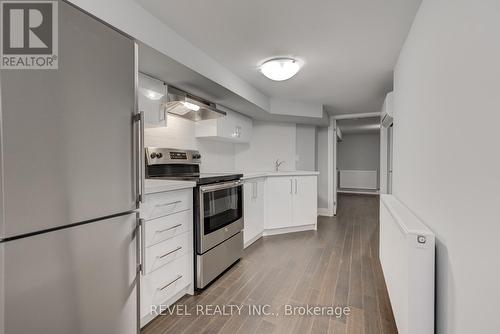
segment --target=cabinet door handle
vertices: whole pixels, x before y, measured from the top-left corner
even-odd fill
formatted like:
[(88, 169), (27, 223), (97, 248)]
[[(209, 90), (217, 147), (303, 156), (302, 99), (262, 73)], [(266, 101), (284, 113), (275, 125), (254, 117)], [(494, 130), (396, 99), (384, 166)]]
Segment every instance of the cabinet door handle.
[(290, 179), (290, 194), (293, 194), (293, 186), (292, 183), (293, 181), (294, 180)]
[(144, 120), (145, 116), (144, 111), (140, 111), (134, 115), (133, 120), (138, 123), (137, 129), (136, 146), (136, 171), (137, 203), (145, 203), (145, 186), (144, 182), (145, 174), (145, 168), (144, 133)]
[(257, 186), (258, 186), (257, 182), (252, 183), (254, 184), (254, 189), (253, 187), (254, 192), (253, 197), (255, 199), (257, 199)]
[(141, 275), (145, 275), (146, 258), (145, 253), (146, 249), (145, 230), (145, 220), (141, 218), (139, 221), (138, 231), (140, 232), (140, 239), (139, 237), (140, 243), (140, 251), (139, 249), (140, 255), (140, 263)]
[(297, 194), (298, 190), (297, 179), (295, 179), (295, 194)]
[(178, 246), (177, 248), (166, 253), (160, 256), (157, 257), (160, 259), (165, 258), (165, 257), (178, 251), (182, 249), (182, 246)]
[(177, 224), (169, 228), (161, 230), (157, 230), (156, 233), (162, 233), (176, 228), (182, 226), (182, 224)]
[(171, 285), (183, 277), (182, 275), (178, 275), (176, 278), (169, 283), (160, 288), (157, 288), (162, 291), (163, 290), (164, 290)]

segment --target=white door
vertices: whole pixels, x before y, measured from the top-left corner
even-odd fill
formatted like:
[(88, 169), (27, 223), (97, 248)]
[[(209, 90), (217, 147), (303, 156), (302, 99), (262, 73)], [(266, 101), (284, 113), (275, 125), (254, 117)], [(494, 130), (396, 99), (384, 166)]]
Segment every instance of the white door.
[(266, 210), (267, 216), (265, 229), (283, 228), (291, 226), (293, 224), (292, 219), (292, 204), (293, 182), (293, 178), (289, 177), (269, 177), (267, 180), (267, 195), (269, 199), (272, 199), (272, 204), (269, 204)]
[(388, 159), (387, 164), (388, 168), (387, 177), (387, 192), (388, 194), (392, 194), (392, 187), (393, 165), (393, 126), (392, 126), (387, 129), (388, 142), (387, 159)]
[(293, 220), (293, 226), (298, 226), (315, 224), (317, 219), (317, 176), (300, 176), (293, 179), (293, 200), (292, 204)]
[(331, 125), (334, 129), (335, 133), (334, 132), (333, 145), (333, 166), (332, 170), (333, 176), (333, 214), (336, 215), (337, 211), (337, 201), (338, 203), (337, 196), (338, 181), (337, 162), (337, 144), (338, 140), (337, 135), (338, 128), (337, 130), (336, 120), (332, 120), (333, 124)]

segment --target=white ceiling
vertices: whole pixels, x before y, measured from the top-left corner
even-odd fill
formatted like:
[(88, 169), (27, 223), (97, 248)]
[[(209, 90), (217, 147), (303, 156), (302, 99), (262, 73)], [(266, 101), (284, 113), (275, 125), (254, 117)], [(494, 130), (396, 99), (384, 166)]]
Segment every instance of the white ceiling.
[[(295, 101), (320, 103), (324, 104), (327, 111), (332, 114), (371, 112), (380, 110), (386, 93), (392, 90), (392, 72), (401, 48), (421, 0), (258, 0), (246, 1), (224, 0), (197, 1), (193, 0), (135, 0), (142, 6), (198, 48), (268, 96)], [(282, 82), (274, 82), (262, 76), (256, 68), (263, 60), (275, 56), (294, 56), (305, 60), (304, 68), (292, 79)]]

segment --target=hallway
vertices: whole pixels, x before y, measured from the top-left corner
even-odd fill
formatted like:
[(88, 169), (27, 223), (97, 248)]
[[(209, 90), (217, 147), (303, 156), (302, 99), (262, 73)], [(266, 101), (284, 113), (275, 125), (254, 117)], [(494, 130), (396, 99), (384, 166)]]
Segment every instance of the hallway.
[[(186, 307), (188, 315), (161, 315), (143, 329), (142, 334), (235, 333), (347, 333), (384, 334), (397, 333), (378, 257), (378, 196), (340, 195), (339, 200), (339, 215), (333, 218), (319, 217), (317, 232), (303, 232), (262, 238), (246, 249), (244, 257), (222, 277), (200, 294), (185, 297), (176, 304)], [(271, 312), (280, 314), (276, 316), (250, 316), (244, 311), (239, 315), (215, 316), (196, 314), (197, 305), (270, 305)], [(285, 305), (300, 305), (349, 307), (350, 314), (339, 318), (326, 316), (283, 316)]]

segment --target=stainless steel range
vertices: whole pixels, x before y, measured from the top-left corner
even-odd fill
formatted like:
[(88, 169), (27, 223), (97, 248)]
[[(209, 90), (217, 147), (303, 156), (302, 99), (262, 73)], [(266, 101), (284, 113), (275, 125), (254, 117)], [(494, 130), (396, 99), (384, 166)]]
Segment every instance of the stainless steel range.
[(195, 265), (195, 283), (197, 289), (203, 289), (241, 257), (243, 252), (243, 188), (241, 180), (242, 174), (200, 174), (201, 154), (197, 151), (150, 147), (146, 151), (146, 177), (159, 179), (188, 180), (196, 181), (197, 185), (193, 194), (194, 205)]

